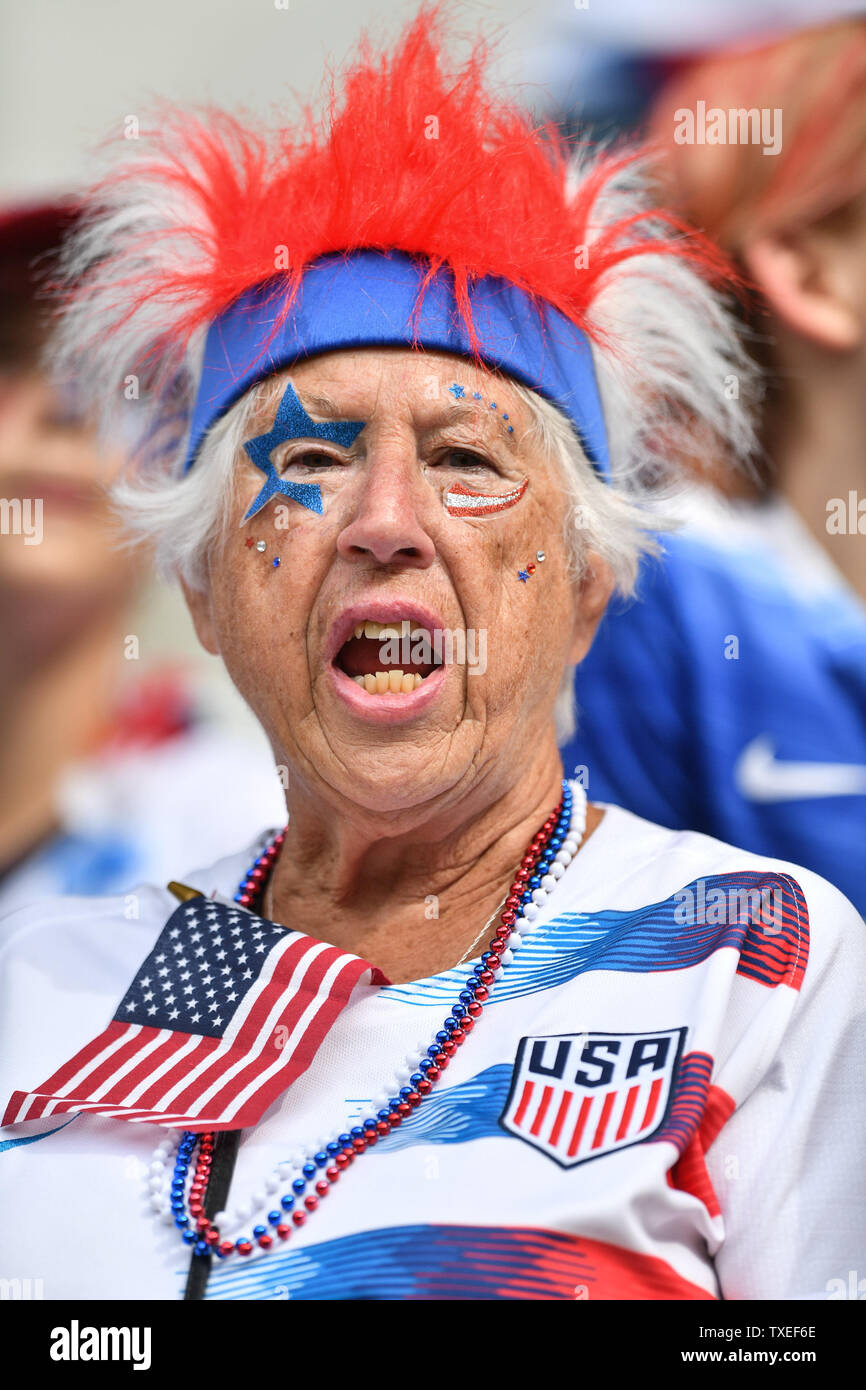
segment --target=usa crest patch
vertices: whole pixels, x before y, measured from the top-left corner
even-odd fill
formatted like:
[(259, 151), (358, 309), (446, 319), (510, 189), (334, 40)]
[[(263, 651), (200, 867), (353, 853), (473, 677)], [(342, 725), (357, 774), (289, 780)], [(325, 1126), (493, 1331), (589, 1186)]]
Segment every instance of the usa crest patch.
[(625, 1033), (594, 1032), (522, 1038), (518, 1049), (508, 1099), (499, 1120), (503, 1128), (541, 1151), (563, 1167), (571, 1167), (648, 1140), (662, 1127), (669, 1109), (686, 1033), (685, 1027), (647, 1032)]

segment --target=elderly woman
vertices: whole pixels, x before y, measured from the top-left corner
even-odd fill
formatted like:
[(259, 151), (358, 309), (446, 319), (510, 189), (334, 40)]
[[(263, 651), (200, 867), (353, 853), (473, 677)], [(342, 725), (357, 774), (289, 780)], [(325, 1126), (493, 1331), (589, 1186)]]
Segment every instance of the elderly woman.
[(864, 945), (854, 911), (815, 875), (587, 802), (583, 781), (563, 782), (556, 736), (568, 727), (567, 690), (613, 589), (628, 592), (652, 522), (641, 506), (641, 476), (715, 432), (741, 450), (749, 433), (722, 382), (740, 364), (725, 316), (705, 277), (715, 270), (709, 252), (643, 203), (631, 161), (569, 171), (559, 148), (484, 90), (478, 56), (454, 77), (442, 73), (431, 16), (422, 13), (387, 60), (361, 55), (326, 130), (266, 139), (222, 116), (162, 118), (161, 135), (96, 190), (88, 223), (71, 250), (60, 361), (83, 376), (104, 408), (139, 395), (142, 444), (121, 496), (134, 528), (157, 539), (164, 567), (180, 575), (201, 642), (221, 659), (266, 731), (287, 787), (288, 826), (209, 868), (188, 869), (178, 844), (179, 882), (111, 900), (59, 900), (6, 919), (4, 1275), (44, 1270), (44, 1297), (695, 1299), (826, 1296), (862, 1255), (863, 1193), (855, 1131), (862, 1125), (855, 1033)]

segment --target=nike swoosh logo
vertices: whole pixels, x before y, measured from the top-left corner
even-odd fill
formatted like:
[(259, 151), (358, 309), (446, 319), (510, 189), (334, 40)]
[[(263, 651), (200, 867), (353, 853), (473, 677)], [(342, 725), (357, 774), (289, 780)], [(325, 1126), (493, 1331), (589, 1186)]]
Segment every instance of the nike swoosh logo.
[(739, 791), (748, 800), (765, 803), (842, 796), (866, 795), (866, 765), (856, 764), (776, 760), (774, 742), (768, 735), (759, 735), (742, 750), (734, 769), (734, 780)]

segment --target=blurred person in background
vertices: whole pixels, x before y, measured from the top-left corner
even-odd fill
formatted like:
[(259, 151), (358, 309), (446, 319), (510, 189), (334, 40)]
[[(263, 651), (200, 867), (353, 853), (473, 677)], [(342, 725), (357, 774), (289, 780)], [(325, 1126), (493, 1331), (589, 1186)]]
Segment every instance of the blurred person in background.
[[(269, 795), (280, 807), (280, 788), (266, 760), (227, 736), (197, 728), (195, 693), (184, 670), (158, 665), (139, 675), (141, 661), (128, 666), (126, 656), (138, 657), (132, 614), (151, 566), (146, 558), (119, 545), (106, 490), (121, 460), (100, 453), (93, 430), (70, 395), (60, 396), (38, 365), (47, 325), (37, 280), (74, 218), (70, 205), (60, 202), (11, 210), (0, 219), (0, 693), (0, 913), (44, 896), (121, 891), (145, 875), (168, 876), (180, 823), (198, 839), (203, 858), (267, 823)], [(204, 783), (219, 773), (233, 787), (216, 822), (203, 821), (191, 811)]]
[[(758, 476), (752, 480), (718, 471), (719, 488), (697, 484), (680, 503), (685, 527), (664, 542), (665, 561), (645, 566), (636, 602), (612, 608), (579, 675), (580, 731), (563, 752), (566, 768), (584, 768), (594, 797), (613, 801), (672, 828), (693, 827), (749, 848), (802, 861), (838, 885), (863, 910), (866, 906), (866, 306), (866, 20), (855, 18), (779, 38), (758, 47), (725, 51), (681, 64), (654, 103), (649, 129), (659, 148), (666, 198), (732, 255), (751, 291), (746, 339), (766, 372)], [(726, 138), (708, 137), (707, 117), (715, 110), (727, 114), (755, 111), (764, 128), (749, 116), (750, 140)], [(738, 390), (734, 376), (718, 390)]]

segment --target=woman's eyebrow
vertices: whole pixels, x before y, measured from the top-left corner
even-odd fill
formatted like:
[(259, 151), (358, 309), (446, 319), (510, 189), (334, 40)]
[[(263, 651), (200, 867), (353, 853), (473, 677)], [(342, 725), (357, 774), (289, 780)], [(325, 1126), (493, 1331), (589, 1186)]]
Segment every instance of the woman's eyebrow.
[(338, 421), (352, 418), (349, 413), (342, 409), (326, 394), (295, 388), (297, 396), (307, 413), (323, 416), (327, 419)]
[[(436, 419), (427, 426), (428, 432), (443, 429), (456, 424), (471, 422), (476, 422), (481, 418), (489, 418), (476, 402), (455, 400), (446, 404)], [(339, 405), (325, 393), (296, 389), (298, 397), (307, 412), (332, 420), (349, 419), (351, 413)], [(503, 428), (501, 435), (502, 440), (513, 453), (517, 450), (516, 436), (506, 432)], [(495, 414), (493, 418), (501, 422), (504, 417), (500, 414)]]
[[(433, 429), (441, 429), (457, 423), (465, 423), (479, 420), (479, 408), (477, 403), (465, 403), (455, 402), (448, 404), (434, 424), (429, 427)], [(516, 451), (516, 436), (512, 433), (507, 433), (503, 427), (501, 434), (502, 440), (512, 452)], [(502, 422), (503, 416), (499, 414), (489, 415), (482, 411), (481, 416), (486, 419), (492, 418)], [(497, 432), (496, 439), (501, 436)]]

